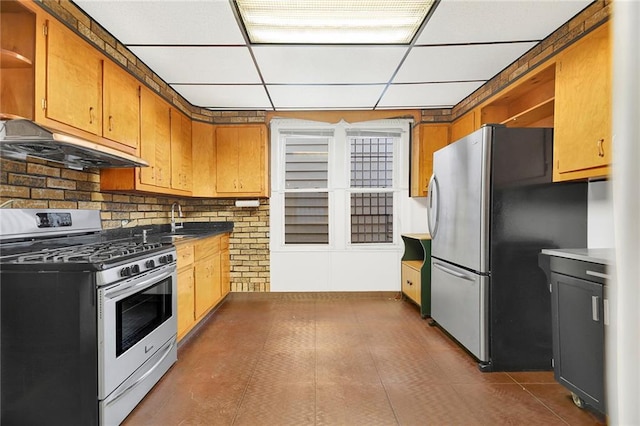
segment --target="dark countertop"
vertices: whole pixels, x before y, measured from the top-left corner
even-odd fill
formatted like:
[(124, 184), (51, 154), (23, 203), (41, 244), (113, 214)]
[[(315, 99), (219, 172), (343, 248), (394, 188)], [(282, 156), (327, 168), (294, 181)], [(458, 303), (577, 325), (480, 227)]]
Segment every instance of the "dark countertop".
[(124, 228), (107, 230), (102, 232), (113, 238), (142, 237), (144, 231), (146, 230), (147, 241), (152, 242), (159, 241), (165, 243), (172, 243), (189, 239), (209, 237), (224, 233), (232, 233), (234, 226), (234, 222), (184, 222), (182, 228), (178, 228), (175, 233), (171, 233), (171, 224), (140, 226), (129, 228)]
[(613, 248), (581, 248), (579, 249), (543, 249), (540, 253), (547, 255), (560, 257), (582, 261), (606, 265), (614, 265), (615, 261), (615, 252)]

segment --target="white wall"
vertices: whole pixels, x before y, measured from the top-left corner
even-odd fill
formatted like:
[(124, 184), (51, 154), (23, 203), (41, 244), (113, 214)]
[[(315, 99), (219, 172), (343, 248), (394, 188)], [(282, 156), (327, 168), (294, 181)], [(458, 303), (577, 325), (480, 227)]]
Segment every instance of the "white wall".
[(588, 248), (609, 248), (614, 247), (614, 231), (613, 208), (611, 193), (611, 181), (598, 181), (588, 183), (588, 223), (587, 244)]

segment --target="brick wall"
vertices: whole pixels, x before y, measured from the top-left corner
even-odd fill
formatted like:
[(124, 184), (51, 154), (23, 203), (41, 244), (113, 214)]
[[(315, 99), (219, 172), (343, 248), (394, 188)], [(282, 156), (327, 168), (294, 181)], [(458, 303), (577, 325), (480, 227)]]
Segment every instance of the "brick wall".
[(169, 223), (171, 204), (176, 201), (181, 204), (186, 221), (233, 221), (235, 226), (230, 239), (231, 271), (231, 291), (269, 291), (269, 199), (262, 199), (259, 208), (236, 208), (233, 200), (224, 199), (178, 198), (164, 196), (119, 194), (100, 192), (100, 174), (96, 171), (79, 171), (57, 167), (54, 163), (38, 162), (25, 162), (2, 159), (0, 163), (0, 204), (13, 199), (10, 208), (41, 208), (90, 209), (101, 210), (103, 229)]

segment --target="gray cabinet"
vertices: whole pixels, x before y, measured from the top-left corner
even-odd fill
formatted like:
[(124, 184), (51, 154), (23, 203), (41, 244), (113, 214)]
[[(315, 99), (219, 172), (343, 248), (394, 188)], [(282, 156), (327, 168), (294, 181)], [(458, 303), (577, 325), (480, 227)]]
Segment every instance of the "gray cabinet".
[(574, 402), (580, 407), (587, 405), (605, 414), (604, 375), (605, 300), (606, 266), (602, 264), (554, 256), (541, 255), (540, 264), (546, 271), (549, 278), (552, 304), (552, 321), (554, 376), (558, 382), (571, 391)]

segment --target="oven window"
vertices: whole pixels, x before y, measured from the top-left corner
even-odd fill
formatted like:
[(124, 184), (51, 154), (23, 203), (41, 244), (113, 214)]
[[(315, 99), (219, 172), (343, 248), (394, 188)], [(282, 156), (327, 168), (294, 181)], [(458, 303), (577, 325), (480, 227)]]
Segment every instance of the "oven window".
[(139, 341), (143, 339), (152, 332), (172, 315), (172, 278), (169, 277), (155, 285), (132, 295), (116, 303), (116, 356), (120, 356)]

